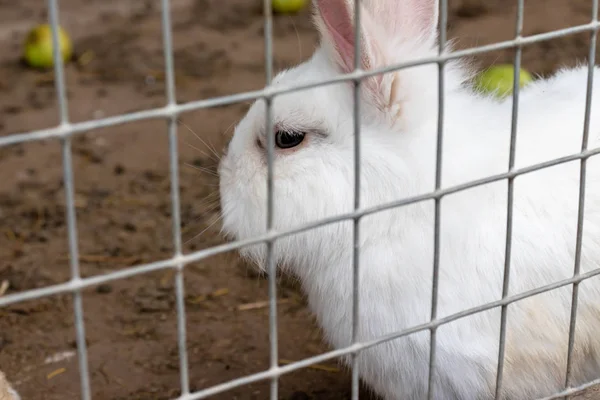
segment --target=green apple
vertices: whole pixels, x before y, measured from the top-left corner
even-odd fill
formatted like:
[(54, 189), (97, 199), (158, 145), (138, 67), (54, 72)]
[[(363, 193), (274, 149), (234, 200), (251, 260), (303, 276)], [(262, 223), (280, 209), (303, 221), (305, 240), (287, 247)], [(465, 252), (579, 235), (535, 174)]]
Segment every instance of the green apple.
[[(35, 68), (46, 69), (53, 67), (54, 63), (53, 56), (53, 49), (52, 30), (50, 24), (41, 24), (32, 29), (27, 36), (24, 45), (24, 58), (28, 65)], [(66, 32), (59, 26), (58, 34), (61, 54), (64, 62), (67, 62), (72, 57), (72, 44), (70, 39)]]
[[(503, 98), (511, 94), (513, 90), (514, 74), (514, 66), (511, 64), (502, 64), (500, 65), (493, 66), (482, 72), (476, 77), (476, 84), (477, 88), (485, 92), (494, 92), (498, 97)], [(519, 74), (519, 87), (522, 88), (532, 81), (533, 81), (533, 77), (529, 72), (522, 68), (521, 67)]]
[(283, 14), (290, 13), (295, 13), (303, 9), (306, 5), (308, 0), (272, 0), (272, 7), (275, 12)]

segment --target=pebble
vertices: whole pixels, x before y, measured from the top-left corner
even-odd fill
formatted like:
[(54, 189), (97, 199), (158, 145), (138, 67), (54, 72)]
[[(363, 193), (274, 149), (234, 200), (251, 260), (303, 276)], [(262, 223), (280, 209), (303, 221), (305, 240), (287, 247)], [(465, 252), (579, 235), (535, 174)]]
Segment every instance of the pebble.
[(107, 294), (112, 292), (113, 290), (112, 286), (108, 284), (101, 284), (97, 286), (96, 291), (97, 293), (102, 294)]

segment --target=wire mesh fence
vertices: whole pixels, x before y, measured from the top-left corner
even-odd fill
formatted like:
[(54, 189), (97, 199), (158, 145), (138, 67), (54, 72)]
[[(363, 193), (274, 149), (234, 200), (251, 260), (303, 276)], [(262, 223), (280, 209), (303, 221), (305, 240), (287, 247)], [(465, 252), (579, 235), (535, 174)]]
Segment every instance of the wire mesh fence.
[[(347, 355), (353, 355), (352, 400), (359, 398), (359, 373), (356, 355), (362, 350), (421, 331), (429, 330), (431, 337), (428, 398), (434, 398), (433, 383), (436, 360), (436, 330), (440, 326), (476, 313), (498, 307), (502, 309), (495, 397), (500, 398), (503, 380), (507, 306), (514, 302), (568, 285), (573, 286), (566, 373), (564, 391), (544, 398), (555, 399), (574, 394), (599, 383), (600, 379), (577, 387), (571, 387), (571, 369), (578, 300), (578, 287), (581, 282), (600, 274), (600, 270), (580, 273), (586, 180), (586, 160), (600, 152), (600, 148), (588, 148), (592, 90), (597, 34), (600, 24), (597, 17), (599, 0), (593, 0), (592, 13), (589, 23), (531, 36), (522, 36), (523, 26), (524, 0), (518, 0), (514, 39), (506, 41), (449, 53), (442, 51), (447, 40), (448, 0), (439, 0), (439, 56), (366, 71), (360, 69), (360, 29), (355, 29), (355, 56), (354, 71), (331, 80), (286, 87), (272, 88), (273, 70), (272, 17), (271, 0), (264, 0), (265, 70), (265, 87), (259, 90), (180, 104), (176, 102), (169, 0), (161, 0), (167, 103), (162, 107), (90, 121), (70, 123), (62, 59), (58, 46), (54, 46), (55, 81), (60, 121), (58, 126), (30, 132), (22, 132), (0, 138), (0, 147), (20, 143), (56, 138), (61, 141), (71, 275), (71, 279), (67, 282), (0, 297), (0, 306), (70, 292), (73, 297), (77, 350), (79, 361), (82, 399), (91, 400), (91, 395), (81, 291), (85, 288), (159, 270), (172, 269), (176, 272), (175, 281), (181, 387), (180, 400), (201, 399), (257, 381), (270, 380), (270, 399), (278, 399), (278, 380), (280, 376), (317, 363)], [(273, 127), (272, 102), (279, 95), (341, 82), (354, 82), (354, 211), (308, 224), (286, 231), (273, 230), (273, 135), (268, 135), (268, 175), (267, 233), (257, 237), (228, 243), (187, 254), (182, 253), (180, 202), (178, 186), (177, 117), (185, 112), (262, 98), (266, 105), (265, 119), (268, 132)], [(71, 143), (72, 137), (94, 129), (149, 119), (166, 119), (169, 141), (173, 237), (174, 255), (168, 259), (127, 268), (106, 274), (82, 278), (79, 265)], [(269, 305), (270, 369), (194, 392), (190, 391), (186, 342), (186, 322), (183, 277), (184, 269), (187, 264), (221, 253), (260, 243), (267, 243), (267, 269), (269, 273)], [(431, 192), (368, 208), (360, 208), (360, 108), (359, 93), (361, 81), (367, 77), (430, 63), (438, 64), (438, 111), (435, 189)], [(278, 364), (276, 281), (273, 243), (280, 238), (344, 220), (352, 220), (354, 236), (352, 345), (285, 365)], [(435, 209), (432, 305), (430, 322), (366, 342), (357, 341), (359, 299), (359, 222), (362, 217), (393, 208), (405, 206), (425, 200), (434, 200)], [(514, 78), (509, 162), (507, 171), (456, 186), (441, 188), (444, 121), (444, 66), (450, 60), (497, 50), (514, 48)], [(590, 41), (587, 89), (583, 139), (580, 152), (521, 168), (515, 168), (515, 159), (519, 102), (519, 75), (522, 49), (525, 45), (589, 31)], [(508, 200), (504, 274), (501, 299), (441, 318), (437, 318), (437, 291), (439, 272), (441, 199), (448, 195), (505, 179), (508, 185)], [(509, 296), (514, 180), (518, 176), (572, 161), (581, 162), (575, 263), (572, 277), (525, 292)], [(58, 43), (59, 0), (47, 0), (54, 43)], [(355, 26), (360, 28), (359, 0), (355, 0)]]

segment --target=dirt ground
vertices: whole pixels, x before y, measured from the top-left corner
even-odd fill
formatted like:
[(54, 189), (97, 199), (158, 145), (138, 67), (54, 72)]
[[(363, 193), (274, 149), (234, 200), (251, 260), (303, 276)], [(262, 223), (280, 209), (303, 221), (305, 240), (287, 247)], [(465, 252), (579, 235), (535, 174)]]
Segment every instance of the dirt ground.
[[(82, 275), (91, 276), (170, 257), (172, 249), (166, 124), (153, 120), (96, 130), (76, 137), (73, 142), (77, 220)], [(60, 0), (61, 22), (73, 38), (78, 61), (66, 67), (70, 119), (76, 122), (160, 106), (165, 103), (160, 1)], [(160, 272), (86, 289), (83, 298), (93, 399), (169, 399), (178, 396), (179, 382), (175, 302), (172, 274)], [(48, 141), (0, 148), (0, 292), (8, 294), (69, 280), (69, 269), (60, 142)], [(185, 280), (190, 378), (194, 390), (268, 368), (268, 310), (259, 303), (267, 300), (267, 282), (232, 253), (210, 258), (186, 267)], [(262, 6), (261, 0), (172, 0), (177, 100), (183, 102), (260, 88), (264, 81)], [(26, 400), (80, 399), (71, 296), (62, 295), (0, 308), (0, 365)], [(186, 253), (223, 242), (219, 236), (216, 157), (231, 136), (231, 127), (248, 108), (246, 103), (183, 114), (179, 130), (182, 227)], [(53, 126), (59, 121), (52, 74), (25, 69), (20, 62), (21, 41), (32, 24), (46, 20), (45, 2), (0, 0), (0, 136)], [(512, 38), (516, 0), (450, 0), (449, 37), (457, 37), (460, 49)], [(327, 350), (295, 284), (282, 279), (279, 289), (279, 343), (281, 363), (298, 360)], [(333, 362), (281, 377), (280, 398), (334, 400), (350, 398), (349, 374)], [(526, 0), (524, 35), (531, 35), (590, 21), (591, 0)], [(306, 11), (294, 16), (274, 17), (274, 49), (276, 69), (292, 65), (310, 56), (317, 38)], [(586, 58), (590, 35), (579, 34), (525, 47), (522, 65), (536, 74), (549, 74), (561, 65), (572, 65)], [(214, 399), (268, 399), (268, 383), (257, 383), (218, 395)], [(478, 56), (479, 65), (512, 61), (512, 50)], [(600, 399), (593, 389), (583, 396)], [(361, 398), (372, 398), (365, 389)]]

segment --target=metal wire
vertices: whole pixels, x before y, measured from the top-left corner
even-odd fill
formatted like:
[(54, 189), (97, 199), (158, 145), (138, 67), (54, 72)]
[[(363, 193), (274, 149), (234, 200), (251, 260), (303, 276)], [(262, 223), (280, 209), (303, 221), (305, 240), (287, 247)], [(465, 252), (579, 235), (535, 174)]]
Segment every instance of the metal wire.
[[(63, 174), (66, 204), (66, 213), (71, 275), (71, 279), (74, 283), (81, 279), (79, 261), (77, 225), (75, 208), (71, 137), (66, 135), (62, 139)], [(68, 105), (64, 75), (64, 68), (59, 37), (59, 14), (57, 0), (49, 0), (48, 4), (49, 12), (49, 18), (52, 32), (55, 84), (59, 109), (59, 126), (69, 127)], [(81, 288), (72, 291), (76, 336), (82, 400), (91, 400), (91, 395), (85, 332), (84, 315)]]
[[(586, 103), (585, 108), (581, 151), (586, 151), (588, 147), (593, 84), (597, 35), (597, 30), (593, 30), (590, 35), (590, 45), (588, 57), (588, 72), (586, 92)], [(581, 159), (580, 174), (579, 198), (575, 256), (574, 271), (574, 277), (580, 274), (584, 216), (585, 210), (585, 196), (587, 163), (587, 159)], [(573, 284), (571, 313), (570, 320), (566, 371), (565, 388), (571, 387), (573, 353), (574, 345), (578, 303), (579, 281)], [(592, 22), (598, 21), (598, 0), (593, 0), (592, 13)]]
[(559, 393), (555, 394), (539, 399), (537, 400), (551, 400), (563, 398), (565, 396), (570, 396), (576, 394), (578, 394), (587, 389), (600, 384), (600, 379), (597, 379), (590, 382), (581, 385), (577, 387), (564, 390)]
[[(437, 135), (436, 157), (435, 190), (437, 191), (441, 188), (442, 172), (443, 138), (444, 112), (444, 108), (445, 61), (441, 60), (438, 63), (438, 112)], [(438, 295), (440, 258), (440, 235), (441, 213), (441, 204), (442, 196), (434, 198), (434, 218), (433, 269), (431, 303), (431, 322), (437, 318)], [(433, 399), (435, 383), (435, 367), (437, 343), (437, 326), (430, 328), (430, 353), (428, 377), (428, 400)], [(442, 55), (446, 46), (447, 26), (447, 0), (439, 0), (439, 32), (438, 55)]]
[[(359, 325), (359, 300), (360, 296), (359, 287), (360, 276), (359, 272), (360, 256), (360, 216), (353, 219), (353, 292), (352, 315), (352, 345), (358, 341)], [(360, 207), (360, 183), (361, 179), (360, 168), (360, 99), (361, 81), (358, 79), (353, 81), (353, 103), (354, 107), (353, 111), (354, 125), (354, 210), (357, 211)], [(361, 34), (361, 27), (360, 23), (361, 11), (362, 6), (360, 0), (354, 0), (354, 24), (355, 28), (354, 35), (354, 71), (361, 71), (361, 48), (360, 44)], [(352, 354), (352, 370), (351, 393), (351, 400), (359, 400), (359, 373), (358, 352)]]
[[(518, 117), (518, 111), (520, 87), (520, 74), (522, 49), (519, 44), (515, 49), (514, 63), (512, 107), (511, 130), (508, 171), (514, 170), (515, 161)], [(515, 177), (508, 178), (507, 203), (505, 257), (504, 273), (502, 289), (502, 298), (507, 297), (509, 289), (512, 246), (513, 216), (514, 194), (514, 181)], [(504, 360), (506, 336), (506, 325), (507, 321), (508, 305), (503, 305), (501, 312), (501, 321), (499, 345), (495, 399), (500, 399), (502, 389), (504, 366)], [(522, 35), (524, 14), (524, 0), (518, 0), (517, 9), (517, 15), (515, 27), (515, 40), (520, 39)]]
[[(161, 0), (167, 104), (163, 107), (96, 120), (70, 124), (63, 65), (59, 47), (54, 45), (55, 80), (59, 111), (59, 123), (56, 127), (0, 137), (0, 147), (58, 137), (62, 142), (71, 281), (0, 297), (0, 307), (24, 301), (65, 293), (73, 294), (75, 324), (82, 396), (82, 400), (91, 400), (91, 396), (81, 290), (107, 282), (171, 268), (175, 270), (181, 386), (180, 400), (201, 399), (254, 382), (271, 380), (270, 399), (277, 399), (279, 376), (317, 363), (349, 355), (353, 358), (352, 399), (357, 400), (359, 379), (357, 357), (359, 351), (418, 332), (430, 330), (431, 338), (428, 389), (428, 398), (432, 399), (435, 379), (436, 333), (438, 327), (456, 320), (497, 307), (502, 307), (500, 340), (496, 392), (496, 398), (500, 397), (503, 377), (503, 364), (506, 329), (507, 307), (514, 302), (568, 285), (573, 285), (567, 368), (564, 391), (539, 400), (549, 400), (571, 395), (600, 383), (600, 379), (574, 388), (570, 387), (579, 284), (584, 280), (600, 275), (600, 269), (580, 273), (587, 158), (600, 154), (600, 148), (588, 149), (591, 102), (597, 31), (600, 27), (598, 20), (598, 0), (593, 0), (593, 17), (591, 23), (522, 38), (523, 0), (518, 3), (515, 39), (446, 54), (442, 50), (446, 40), (447, 0), (440, 0), (440, 48), (438, 56), (365, 71), (360, 69), (360, 0), (355, 0), (355, 71), (329, 80), (276, 88), (270, 87), (273, 75), (272, 19), (271, 0), (264, 0), (265, 64), (266, 86), (259, 90), (180, 104), (176, 104), (169, 0)], [(168, 122), (174, 256), (169, 259), (140, 265), (82, 279), (79, 266), (71, 143), (72, 136), (89, 130), (155, 118), (165, 118)], [(265, 126), (268, 146), (267, 203), (267, 232), (254, 238), (231, 242), (188, 254), (182, 254), (176, 117), (183, 112), (262, 98), (265, 102)], [(273, 227), (273, 151), (274, 145), (272, 105), (277, 95), (341, 82), (353, 82), (354, 88), (355, 178), (353, 211), (284, 231), (276, 231)], [(221, 253), (266, 242), (269, 277), (269, 313), (270, 369), (191, 393), (190, 389), (186, 341), (186, 326), (183, 273), (186, 265)], [(430, 193), (403, 199), (360, 210), (360, 83), (363, 78), (429, 63), (437, 63), (439, 67), (438, 126), (435, 189)], [(276, 282), (276, 267), (273, 255), (273, 244), (276, 239), (345, 220), (352, 220), (354, 236), (353, 246), (353, 299), (352, 344), (348, 347), (328, 352), (283, 366), (278, 366)], [(359, 309), (359, 223), (361, 217), (427, 200), (435, 201), (434, 258), (432, 289), (431, 320), (426, 323), (364, 342), (358, 341)], [(448, 60), (515, 47), (515, 66), (509, 171), (450, 187), (441, 189), (444, 103), (444, 65)], [(516, 133), (519, 90), (519, 73), (522, 47), (533, 43), (588, 31), (591, 37), (584, 128), (581, 152), (515, 170)], [(437, 293), (439, 269), (441, 200), (444, 196), (505, 179), (508, 183), (507, 225), (504, 277), (501, 299), (441, 318), (437, 318)], [(509, 295), (513, 194), (513, 181), (515, 177), (575, 160), (581, 163), (576, 252), (573, 277), (514, 295)], [(48, 0), (49, 16), (54, 43), (58, 43), (58, 0)]]
[[(179, 189), (178, 150), (177, 114), (173, 114), (168, 119), (168, 129), (170, 164), (172, 223), (172, 228), (174, 252), (175, 257), (180, 256), (182, 252), (181, 225)], [(188, 358), (187, 351), (186, 319), (183, 263), (175, 264), (175, 274), (174, 278), (176, 299), (177, 319), (177, 330), (180, 376), (181, 396), (188, 395), (190, 390)], [(170, 9), (170, 0), (161, 0), (162, 29), (166, 84), (165, 91), (168, 106), (174, 106), (176, 102), (174, 64), (172, 46), (172, 35)]]
[[(277, 317), (277, 306), (276, 265), (273, 254), (274, 238), (266, 242), (267, 250), (268, 291), (269, 299), (269, 329), (270, 351), (270, 369), (275, 371), (278, 367), (278, 340)], [(273, 224), (274, 204), (273, 193), (274, 145), (273, 112), (272, 110), (273, 98), (267, 95), (264, 97), (265, 105), (265, 132), (267, 140), (267, 212), (266, 227), (268, 232), (273, 229)], [(270, 86), (273, 78), (272, 9), (272, 4), (271, 0), (263, 0), (264, 18), (265, 73), (266, 89)], [(274, 375), (271, 379), (270, 390), (270, 396), (271, 400), (278, 400), (278, 375)]]

